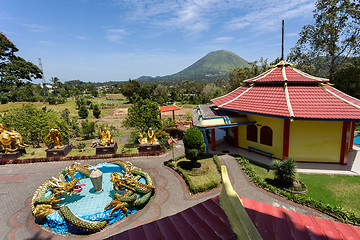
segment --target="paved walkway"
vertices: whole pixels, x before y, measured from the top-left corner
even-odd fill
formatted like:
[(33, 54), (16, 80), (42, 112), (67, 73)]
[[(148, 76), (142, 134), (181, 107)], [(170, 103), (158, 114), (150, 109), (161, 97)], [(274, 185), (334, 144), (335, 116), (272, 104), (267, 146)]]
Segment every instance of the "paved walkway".
[[(175, 172), (163, 165), (163, 162), (172, 158), (173, 153), (172, 152), (156, 157), (130, 158), (134, 165), (140, 167), (149, 173), (154, 181), (157, 189), (155, 194), (148, 205), (138, 213), (108, 227), (104, 231), (88, 236), (79, 236), (59, 235), (52, 232), (47, 228), (38, 225), (34, 223), (34, 219), (31, 213), (30, 204), (32, 196), (37, 188), (47, 179), (57, 175), (60, 171), (71, 164), (71, 161), (65, 162), (36, 163), (30, 164), (6, 165), (0, 166), (0, 200), (1, 204), (0, 213), (1, 218), (0, 223), (0, 238), (5, 239), (77, 239), (81, 238), (92, 239), (101, 239), (124, 231), (135, 227), (179, 212), (215, 196), (219, 194), (220, 188), (202, 194), (190, 195), (184, 182)], [(294, 204), (274, 195), (257, 188), (247, 181), (240, 167), (232, 156), (228, 155), (221, 155), (220, 159), (227, 167), (233, 185), (236, 192), (243, 197), (281, 207), (309, 215), (327, 217), (311, 209)], [(104, 159), (102, 160), (88, 160), (78, 161), (82, 164), (88, 164), (95, 165), (99, 163), (108, 161), (111, 159)], [(175, 156), (184, 155), (184, 149), (180, 140), (176, 147)]]
[[(353, 151), (349, 152), (348, 157), (348, 165), (335, 164), (315, 163), (297, 163), (297, 172), (301, 173), (318, 174), (323, 174), (356, 175), (360, 175), (360, 147), (353, 145)], [(233, 155), (239, 155), (244, 157), (255, 162), (265, 165), (270, 166), (272, 165), (272, 159), (268, 156), (263, 155), (255, 152), (249, 152), (247, 149), (237, 148), (225, 142), (222, 143), (217, 145), (216, 151), (210, 151), (211, 154), (215, 154), (222, 155), (226, 152), (229, 152)]]

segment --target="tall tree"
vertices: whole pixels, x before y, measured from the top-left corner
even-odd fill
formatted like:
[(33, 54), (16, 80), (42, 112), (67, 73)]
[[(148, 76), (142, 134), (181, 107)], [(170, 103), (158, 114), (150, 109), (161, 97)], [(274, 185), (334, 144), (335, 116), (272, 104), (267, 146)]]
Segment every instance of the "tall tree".
[[(228, 91), (231, 91), (241, 86), (241, 85), (243, 81), (256, 76), (264, 72), (269, 69), (269, 66), (268, 61), (266, 58), (265, 60), (261, 57), (259, 61), (255, 61), (251, 63), (250, 62), (251, 66), (250, 68), (238, 67), (232, 69), (231, 68), (229, 74), (228, 72), (229, 78)], [(272, 62), (273, 64), (276, 60)]]
[(10, 91), (12, 87), (22, 85), (23, 81), (21, 80), (26, 80), (30, 81), (34, 78), (41, 78), (42, 76), (41, 70), (35, 65), (33, 63), (26, 61), (22, 58), (14, 54), (19, 51), (15, 44), (13, 44), (1, 31), (0, 36), (0, 92), (4, 93)]
[(360, 97), (360, 58), (356, 58), (352, 60), (352, 63), (348, 64), (346, 68), (344, 68), (339, 71), (335, 73), (332, 83), (334, 83), (336, 88), (354, 97), (359, 99)]
[(124, 83), (121, 88), (121, 92), (132, 104), (136, 98), (140, 96), (141, 86), (141, 84), (137, 81), (133, 80), (129, 80), (129, 82), (125, 84)]
[[(359, 53), (360, 47), (360, 4), (358, 0), (318, 0), (315, 5), (314, 16), (315, 24), (305, 25), (300, 33), (300, 38), (288, 57), (290, 61), (297, 63), (299, 68), (311, 74), (322, 75), (327, 77), (332, 80), (336, 72), (340, 69), (342, 64), (347, 61), (348, 57), (352, 57)], [(317, 69), (327, 69), (325, 73), (318, 72)]]
[(134, 102), (133, 106), (129, 107), (127, 115), (123, 123), (124, 126), (130, 128), (134, 128), (138, 131), (147, 131), (150, 127), (156, 130), (162, 128), (162, 122), (159, 115), (159, 106), (157, 102), (147, 99), (137, 98)]

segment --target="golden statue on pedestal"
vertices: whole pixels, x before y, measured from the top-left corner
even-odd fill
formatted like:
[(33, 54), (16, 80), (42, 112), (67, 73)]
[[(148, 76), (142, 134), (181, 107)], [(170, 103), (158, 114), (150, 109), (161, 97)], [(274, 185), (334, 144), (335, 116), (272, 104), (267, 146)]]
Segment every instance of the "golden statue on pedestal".
[(100, 130), (100, 140), (99, 144), (106, 147), (111, 144), (115, 142), (114, 141), (109, 131), (108, 131), (106, 127), (105, 126), (103, 131)]
[(13, 130), (12, 131), (8, 131), (6, 127), (2, 124), (0, 122), (0, 146), (1, 144), (3, 150), (5, 150), (5, 153), (10, 153), (22, 148), (28, 147), (28, 145), (24, 143), (21, 135), (17, 132)]
[(52, 128), (49, 132), (48, 136), (47, 134), (47, 138), (48, 138), (50, 142), (54, 144), (54, 148), (61, 148), (62, 146), (62, 136), (60, 132), (56, 129)]
[(153, 128), (149, 128), (147, 135), (147, 137), (145, 138), (142, 133), (139, 133), (140, 138), (138, 140), (140, 144), (147, 144), (151, 145), (155, 144), (159, 144), (158, 139), (155, 138), (155, 134), (153, 130), (151, 129)]

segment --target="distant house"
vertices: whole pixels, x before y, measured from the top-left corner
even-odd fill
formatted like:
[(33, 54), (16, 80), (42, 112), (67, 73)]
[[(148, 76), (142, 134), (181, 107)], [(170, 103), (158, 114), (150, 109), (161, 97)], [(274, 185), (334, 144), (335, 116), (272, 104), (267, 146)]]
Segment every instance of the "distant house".
[(288, 63), (282, 61), (273, 68), (254, 78), (244, 81), (244, 85), (225, 95), (212, 100), (213, 105), (203, 105), (193, 110), (193, 119), (194, 125), (203, 131), (207, 143), (211, 142), (211, 148), (216, 151), (216, 128), (226, 131), (225, 138), (231, 140), (236, 147), (253, 150), (260, 153), (267, 154), (279, 159), (292, 158), (297, 161), (347, 164), (348, 152), (352, 149), (355, 126), (355, 122), (360, 121), (360, 101), (332, 87), (328, 79), (315, 77), (294, 68)]
[(40, 87), (43, 89), (47, 89), (49, 93), (51, 93), (55, 90), (53, 90), (53, 86), (50, 84), (45, 84), (47, 83), (43, 84), (45, 83), (40, 83)]
[(101, 86), (97, 87), (98, 90), (109, 89), (108, 87), (104, 85), (105, 86)]

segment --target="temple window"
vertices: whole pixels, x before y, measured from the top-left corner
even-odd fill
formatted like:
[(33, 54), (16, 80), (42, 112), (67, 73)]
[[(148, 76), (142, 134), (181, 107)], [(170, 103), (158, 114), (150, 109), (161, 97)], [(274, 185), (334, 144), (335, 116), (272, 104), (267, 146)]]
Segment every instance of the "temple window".
[(247, 140), (250, 141), (257, 142), (257, 126), (255, 125), (247, 125)]
[(260, 130), (260, 143), (265, 145), (272, 146), (273, 132), (271, 128), (267, 126), (263, 126)]

